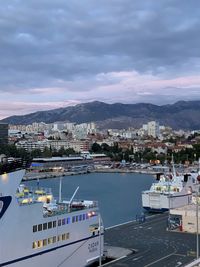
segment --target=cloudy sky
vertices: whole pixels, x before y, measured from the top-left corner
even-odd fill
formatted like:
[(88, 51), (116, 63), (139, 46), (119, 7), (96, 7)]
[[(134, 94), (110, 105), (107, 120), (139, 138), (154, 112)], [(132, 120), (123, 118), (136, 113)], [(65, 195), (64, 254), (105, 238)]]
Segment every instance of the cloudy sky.
[(6, 0), (1, 3), (0, 10), (0, 119), (11, 115), (24, 114), (39, 110), (44, 110), (97, 100), (112, 103), (116, 102), (129, 103), (148, 102), (160, 105), (168, 103), (173, 103), (179, 100), (187, 100), (200, 99), (200, 0), (99, 0)]

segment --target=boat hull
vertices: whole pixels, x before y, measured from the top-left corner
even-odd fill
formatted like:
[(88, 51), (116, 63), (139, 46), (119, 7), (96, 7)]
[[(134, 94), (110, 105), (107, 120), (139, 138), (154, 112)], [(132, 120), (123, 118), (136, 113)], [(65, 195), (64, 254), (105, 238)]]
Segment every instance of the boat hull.
[(169, 210), (170, 209), (165, 208), (161, 208), (159, 209), (147, 207), (143, 207), (143, 209), (144, 209), (150, 213), (163, 213)]
[[(12, 261), (4, 262), (0, 263), (1, 267), (5, 266), (8, 267), (30, 267), (41, 266), (56, 267), (54, 266), (61, 267), (82, 267), (89, 266), (93, 262), (98, 260), (100, 253), (100, 236), (96, 236), (87, 239), (71, 243), (61, 247), (57, 247), (44, 251), (38, 252), (34, 254), (19, 258), (10, 260)], [(101, 238), (101, 242), (103, 245), (103, 235)]]

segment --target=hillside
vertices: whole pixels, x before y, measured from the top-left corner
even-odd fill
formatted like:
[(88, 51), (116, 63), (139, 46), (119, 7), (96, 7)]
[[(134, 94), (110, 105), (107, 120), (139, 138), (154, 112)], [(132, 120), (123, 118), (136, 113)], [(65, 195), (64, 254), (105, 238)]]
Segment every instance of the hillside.
[(111, 104), (96, 101), (94, 102), (86, 103), (68, 107), (45, 111), (41, 111), (21, 116), (11, 116), (0, 121), (2, 122), (6, 122), (10, 124), (30, 124), (34, 122), (40, 122), (51, 123), (60, 121), (61, 122), (74, 122), (79, 124), (92, 121), (97, 123), (102, 128), (116, 128), (139, 127), (143, 124), (151, 120), (156, 120), (160, 122), (160, 124), (170, 126), (175, 129), (200, 129), (200, 101), (180, 101), (174, 104), (160, 106), (146, 103), (132, 104), (123, 104), (119, 103)]

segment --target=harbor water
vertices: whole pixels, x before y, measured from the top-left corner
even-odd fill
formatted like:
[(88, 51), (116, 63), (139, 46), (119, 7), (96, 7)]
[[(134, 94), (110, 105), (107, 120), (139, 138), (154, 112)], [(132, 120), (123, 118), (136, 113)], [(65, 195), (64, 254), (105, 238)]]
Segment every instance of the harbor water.
[[(143, 190), (149, 189), (152, 183), (155, 179), (153, 176), (144, 174), (126, 173), (88, 173), (90, 174), (67, 176), (62, 177), (62, 199), (70, 199), (77, 187), (79, 186), (79, 189), (74, 199), (85, 200), (94, 200), (98, 201), (105, 228), (109, 227), (129, 221), (135, 220), (136, 216), (141, 215), (143, 211), (142, 207), (141, 194)], [(50, 179), (44, 179), (39, 181), (39, 186), (44, 187), (52, 188), (53, 195), (58, 199), (59, 191), (59, 184), (60, 178), (52, 178)], [(37, 186), (37, 181), (28, 181), (29, 186)]]

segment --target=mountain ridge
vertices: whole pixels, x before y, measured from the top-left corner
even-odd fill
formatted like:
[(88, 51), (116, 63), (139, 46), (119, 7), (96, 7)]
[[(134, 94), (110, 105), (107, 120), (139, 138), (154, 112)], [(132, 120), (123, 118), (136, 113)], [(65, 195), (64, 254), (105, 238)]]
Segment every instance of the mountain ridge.
[(30, 124), (34, 122), (43, 122), (47, 123), (62, 122), (72, 122), (80, 124), (81, 123), (93, 121), (102, 128), (107, 128), (112, 125), (110, 128), (116, 128), (139, 127), (151, 120), (159, 121), (160, 124), (169, 126), (175, 129), (184, 129), (193, 130), (200, 129), (200, 100), (193, 101), (179, 101), (173, 104), (159, 105), (148, 103), (127, 104), (119, 103), (108, 104), (103, 102), (97, 101), (78, 104), (75, 106), (64, 107), (45, 111), (39, 111), (24, 115), (14, 116), (10, 116), (0, 121), (2, 122), (6, 122), (10, 124)]

